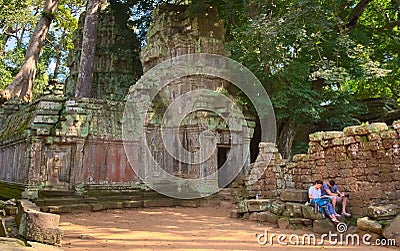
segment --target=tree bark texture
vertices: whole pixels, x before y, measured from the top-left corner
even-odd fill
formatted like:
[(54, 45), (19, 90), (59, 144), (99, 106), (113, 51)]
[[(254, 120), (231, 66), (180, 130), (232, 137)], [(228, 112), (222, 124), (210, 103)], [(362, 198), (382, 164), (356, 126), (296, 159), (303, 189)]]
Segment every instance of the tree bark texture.
[(22, 99), (26, 101), (32, 101), (32, 95), (34, 80), (36, 72), (38, 59), (42, 48), (54, 14), (57, 9), (58, 4), (59, 0), (46, 0), (43, 10), (42, 15), (34, 30), (33, 34), (31, 35), (26, 54), (24, 63), (16, 76), (10, 85), (0, 92), (0, 104), (12, 98), (17, 97)]
[(285, 119), (279, 123), (278, 128), (278, 133), (277, 146), (279, 151), (284, 159), (289, 159), (292, 146), (297, 131), (296, 124), (294, 119), (288, 118), (290, 119)]
[(93, 77), (93, 73), (95, 54), (97, 32), (99, 20), (99, 13), (101, 2), (101, 0), (89, 0), (86, 9), (86, 13), (83, 33), (82, 46), (78, 75), (78, 77), (75, 89), (75, 97), (79, 98), (92, 96), (91, 89)]

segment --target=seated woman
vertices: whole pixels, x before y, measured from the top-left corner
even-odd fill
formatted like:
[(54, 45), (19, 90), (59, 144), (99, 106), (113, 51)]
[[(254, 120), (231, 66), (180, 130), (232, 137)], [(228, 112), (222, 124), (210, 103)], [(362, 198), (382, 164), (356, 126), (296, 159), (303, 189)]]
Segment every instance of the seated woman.
[[(316, 180), (318, 181), (315, 181), (314, 185), (309, 188), (309, 196), (310, 202), (312, 206), (315, 206), (316, 199), (322, 198), (321, 197), (321, 189), (323, 185), (323, 182), (320, 180)], [(339, 222), (336, 217), (334, 212), (332, 203), (330, 202), (328, 202), (324, 208), (325, 211), (328, 216), (329, 216), (333, 223), (339, 223)]]

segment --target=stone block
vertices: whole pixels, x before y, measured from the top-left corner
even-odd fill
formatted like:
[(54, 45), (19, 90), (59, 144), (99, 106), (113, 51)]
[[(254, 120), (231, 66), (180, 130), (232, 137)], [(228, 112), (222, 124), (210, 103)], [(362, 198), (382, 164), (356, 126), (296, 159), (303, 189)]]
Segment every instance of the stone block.
[(315, 220), (319, 220), (323, 218), (321, 213), (319, 212), (315, 212), (314, 208), (308, 205), (302, 205), (302, 213), (304, 218), (309, 219)]
[(93, 211), (98, 211), (103, 210), (103, 205), (100, 203), (92, 203), (90, 204), (92, 208), (90, 209)]
[(45, 101), (40, 101), (39, 103), (38, 101), (37, 109), (40, 110), (57, 110), (57, 111), (62, 109), (63, 104), (59, 102)]
[(247, 208), (249, 212), (256, 212), (267, 211), (270, 209), (272, 202), (272, 200), (266, 199), (250, 199), (252, 200), (247, 200)]
[(400, 215), (398, 215), (392, 220), (391, 220), (389, 224), (384, 228), (382, 233), (385, 238), (388, 239), (394, 239), (397, 245), (399, 245), (400, 243)]
[(370, 123), (372, 124), (368, 125), (368, 128), (370, 131), (375, 133), (388, 130), (389, 129), (386, 123), (381, 122), (377, 122), (375, 123)]
[(397, 120), (392, 123), (393, 127), (393, 128), (397, 130), (398, 129), (400, 129), (400, 120)]
[(322, 234), (323, 233), (328, 233), (329, 231), (333, 232), (337, 232), (335, 224), (329, 219), (328, 218), (324, 219), (314, 220), (312, 226), (313, 232)]
[(396, 130), (390, 129), (389, 130), (380, 132), (380, 135), (382, 139), (392, 139), (394, 140), (398, 138), (398, 135)]
[(368, 135), (370, 133), (369, 129), (363, 126), (351, 126), (344, 128), (343, 132), (344, 134), (344, 136), (364, 135)]
[(23, 212), (19, 228), (19, 235), (23, 236), (27, 240), (56, 245), (61, 245), (61, 241), (63, 234), (62, 230), (58, 228), (59, 224), (60, 216), (55, 214), (46, 213), (34, 210), (27, 209)]
[(240, 213), (244, 213), (249, 211), (248, 209), (248, 205), (247, 200), (243, 200), (239, 202), (238, 207), (238, 212)]
[(383, 233), (382, 232), (382, 226), (378, 221), (374, 220), (371, 219), (367, 217), (362, 217), (364, 218), (358, 218), (357, 221), (357, 228), (368, 232), (373, 232), (379, 234)]
[(232, 203), (228, 201), (221, 201), (220, 203), (220, 207), (225, 208), (231, 208), (232, 207)]
[(282, 201), (297, 202), (303, 203), (307, 201), (308, 199), (308, 193), (306, 190), (290, 189), (284, 189), (280, 191), (280, 198)]
[(302, 205), (304, 204), (289, 202), (287, 202), (286, 205), (286, 207), (282, 214), (283, 216), (288, 217), (302, 217)]
[(295, 162), (308, 161), (309, 155), (307, 154), (297, 154), (293, 156), (293, 161)]
[(156, 200), (144, 200), (144, 207), (170, 207), (174, 206), (174, 201), (171, 199), (158, 199)]
[(278, 222), (277, 223), (279, 228), (284, 229), (285, 229), (289, 226), (290, 222), (289, 223), (289, 218), (285, 217), (283, 218), (278, 219)]
[(250, 213), (249, 220), (252, 221), (258, 221), (258, 214), (257, 216), (258, 212), (253, 212), (255, 213)]
[(387, 204), (383, 205), (372, 205), (368, 207), (368, 216), (374, 219), (379, 220), (387, 219), (391, 219), (395, 217), (399, 214), (400, 214), (400, 208), (398, 205), (392, 204)]
[(230, 212), (230, 217), (236, 219), (240, 218), (242, 217), (242, 213), (239, 213), (237, 209), (232, 209)]
[[(182, 200), (180, 199), (175, 201), (175, 205), (179, 206), (188, 207), (197, 208), (195, 207), (200, 207), (203, 202), (204, 204), (204, 201), (196, 200), (190, 200), (182, 199)], [(140, 207), (142, 207), (141, 205)]]
[(326, 140), (337, 138), (339, 138), (343, 137), (343, 132), (341, 131), (326, 131), (323, 136), (323, 139)]
[(36, 131), (36, 135), (39, 136), (45, 136), (50, 135), (51, 132), (49, 127), (38, 127)]
[(272, 223), (273, 224), (277, 224), (278, 222), (279, 216), (275, 214), (268, 211), (264, 211), (266, 212), (257, 212), (252, 214), (256, 215), (256, 217), (257, 221), (264, 222)]
[(7, 215), (16, 215), (17, 213), (18, 208), (15, 206), (11, 206), (7, 205), (4, 209)]
[(322, 140), (324, 136), (324, 132), (315, 132), (311, 134), (309, 134), (309, 141), (314, 142), (318, 142)]
[(33, 122), (35, 124), (54, 124), (58, 122), (59, 120), (59, 116), (50, 116), (42, 115), (38, 115), (34, 117)]
[(102, 204), (103, 209), (121, 209), (125, 206), (123, 206), (123, 202), (121, 201), (108, 201), (106, 202), (101, 202)]
[(278, 215), (282, 215), (283, 211), (285, 210), (286, 204), (280, 201), (275, 201), (271, 204), (270, 211), (270, 212), (275, 214)]

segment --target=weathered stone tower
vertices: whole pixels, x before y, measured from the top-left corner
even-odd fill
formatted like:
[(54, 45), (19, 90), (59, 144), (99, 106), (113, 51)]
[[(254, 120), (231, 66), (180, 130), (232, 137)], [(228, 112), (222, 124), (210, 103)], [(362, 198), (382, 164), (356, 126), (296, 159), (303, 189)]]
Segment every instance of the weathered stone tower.
[[(95, 62), (93, 75), (92, 92), (92, 98), (107, 100), (117, 100), (122, 101), (127, 93), (130, 86), (134, 84), (139, 79), (142, 74), (142, 66), (139, 58), (140, 46), (140, 42), (137, 38), (135, 33), (127, 25), (129, 17), (127, 11), (123, 5), (112, 1), (112, 4), (105, 5), (100, 12), (98, 29), (96, 43)], [(68, 64), (70, 71), (70, 75), (67, 79), (65, 87), (67, 97), (73, 97), (78, 74), (81, 48), (85, 15), (81, 15), (79, 21), (78, 29), (74, 32), (74, 48), (70, 51), (68, 59)]]
[[(188, 114), (180, 124), (166, 128), (172, 134), (177, 133), (178, 137), (170, 136), (167, 141), (175, 146), (181, 144), (183, 149), (174, 154), (167, 150), (162, 137), (162, 122), (166, 109), (172, 104), (178, 102), (180, 107), (186, 107), (191, 104), (181, 102), (180, 98), (191, 92), (201, 90), (207, 90), (217, 93), (224, 93), (230, 100), (235, 100), (229, 92), (232, 86), (229, 82), (219, 77), (211, 75), (189, 75), (173, 79), (179, 65), (174, 66), (174, 58), (179, 56), (197, 53), (204, 53), (223, 56), (227, 54), (224, 48), (224, 38), (225, 32), (223, 20), (219, 18), (217, 12), (212, 6), (208, 6), (203, 13), (192, 14), (188, 6), (164, 4), (155, 10), (153, 16), (153, 23), (149, 28), (147, 36), (147, 44), (141, 52), (141, 58), (145, 74), (155, 66), (166, 60), (173, 59), (167, 64), (172, 64), (171, 68), (154, 74), (149, 80), (142, 77), (135, 86), (131, 87), (129, 95), (138, 100), (149, 100), (154, 83), (172, 76), (172, 80), (159, 91), (153, 101), (146, 118), (145, 130), (147, 145), (143, 141), (135, 142), (136, 146), (133, 151), (138, 152), (138, 156), (131, 163), (139, 176), (158, 191), (174, 196), (180, 196), (178, 190), (188, 192), (182, 196), (194, 197), (210, 194), (228, 185), (233, 178), (228, 175), (232, 170), (222, 167), (228, 158), (239, 168), (243, 162), (249, 163), (248, 149), (254, 125), (252, 121), (238, 118), (231, 107), (220, 101), (214, 111), (205, 109)], [(186, 149), (190, 153), (200, 152), (198, 158), (206, 161), (201, 162), (180, 160)], [(206, 136), (204, 148), (216, 150), (206, 159), (200, 144), (200, 139), (205, 131), (209, 131), (212, 135)], [(219, 114), (226, 114), (230, 119), (239, 121), (235, 128), (229, 128), (226, 121)], [(204, 95), (199, 102), (211, 103), (214, 98), (208, 95)], [(201, 185), (188, 185), (191, 179), (203, 179)], [(238, 154), (228, 155), (233, 148)], [(249, 131), (248, 135), (244, 137), (243, 131)], [(141, 160), (149, 160), (153, 158), (154, 162)]]

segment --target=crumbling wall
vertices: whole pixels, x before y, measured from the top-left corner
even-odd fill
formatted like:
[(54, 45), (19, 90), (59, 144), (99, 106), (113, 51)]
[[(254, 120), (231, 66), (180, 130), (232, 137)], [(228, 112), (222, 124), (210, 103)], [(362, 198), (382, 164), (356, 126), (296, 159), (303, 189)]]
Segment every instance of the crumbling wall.
[[(347, 127), (342, 131), (317, 132), (310, 135), (310, 139), (308, 153), (295, 155), (292, 161), (282, 160), (280, 155), (274, 147), (266, 147), (265, 143), (260, 144), (260, 154), (253, 168), (264, 174), (257, 182), (251, 183), (253, 177), (247, 176), (247, 189), (250, 196), (255, 196), (257, 193), (266, 198), (278, 198), (281, 189), (293, 188), (307, 190), (317, 178), (326, 181), (334, 179), (341, 190), (349, 192), (351, 212), (356, 215), (367, 215), (368, 207), (372, 204), (400, 204), (400, 164), (399, 145), (400, 121), (395, 121), (390, 128), (384, 123), (377, 123)], [(262, 161), (271, 154), (274, 156), (269, 164)]]
[[(52, 96), (45, 96), (26, 106), (20, 107), (18, 111), (14, 111), (5, 119), (1, 133), (0, 156), (0, 178), (5, 181), (42, 186), (64, 188), (71, 188), (76, 184), (86, 184), (120, 182), (134, 182), (138, 180), (127, 160), (122, 140), (122, 116), (124, 108), (124, 102), (88, 99), (69, 99)], [(13, 104), (13, 109), (17, 109), (18, 104)]]

